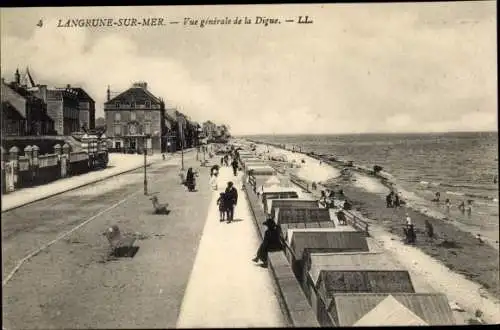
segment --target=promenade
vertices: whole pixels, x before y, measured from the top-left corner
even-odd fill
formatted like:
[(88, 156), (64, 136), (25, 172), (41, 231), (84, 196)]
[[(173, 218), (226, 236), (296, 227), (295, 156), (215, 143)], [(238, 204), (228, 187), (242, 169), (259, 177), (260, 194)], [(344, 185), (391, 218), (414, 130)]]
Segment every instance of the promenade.
[[(197, 192), (189, 192), (179, 181), (180, 155), (174, 155), (171, 160), (155, 162), (148, 169), (149, 192), (158, 196), (160, 203), (169, 202), (170, 214), (155, 216), (149, 196), (143, 196), (143, 173), (140, 169), (76, 189), (2, 213), (2, 247), (3, 279), (5, 280), (19, 262), (25, 260), (3, 287), (3, 325), (6, 329), (55, 328), (137, 328), (214, 327), (279, 326), (283, 324), (269, 272), (251, 262), (259, 243), (239, 180), (234, 180), (240, 196), (235, 215), (236, 221), (230, 224), (219, 222), (216, 198), (219, 194), (208, 187), (209, 167), (200, 167), (194, 152), (184, 156), (185, 169), (192, 167), (199, 172)], [(108, 243), (102, 233), (112, 224), (117, 224), (124, 235), (136, 237), (137, 254), (132, 258), (107, 259)], [(222, 168), (220, 190), (225, 185), (225, 181), (233, 178), (229, 168)], [(49, 242), (53, 244), (37, 253), (32, 253)]]
[[(218, 191), (213, 191), (212, 198), (200, 243), (186, 292), (177, 324), (178, 328), (223, 327), (284, 327), (285, 323), (273, 286), (272, 280), (268, 271), (250, 260), (254, 258), (261, 241), (257, 233), (245, 193), (240, 189), (242, 185), (242, 172), (235, 178), (230, 167), (224, 167), (220, 169)], [(216, 203), (220, 193), (224, 190), (228, 181), (232, 181), (237, 189), (239, 195), (233, 223), (220, 222), (218, 207)]]

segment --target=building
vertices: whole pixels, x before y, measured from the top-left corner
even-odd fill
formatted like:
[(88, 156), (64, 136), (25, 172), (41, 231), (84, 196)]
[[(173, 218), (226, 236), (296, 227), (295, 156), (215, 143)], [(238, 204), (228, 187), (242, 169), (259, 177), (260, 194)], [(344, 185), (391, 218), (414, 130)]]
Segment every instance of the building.
[(16, 83), (40, 99), (46, 104), (48, 116), (53, 120), (56, 133), (60, 135), (69, 135), (80, 130), (79, 97), (79, 92), (68, 85), (64, 88), (50, 88), (46, 85), (36, 84), (28, 68), (27, 68), (24, 76), (21, 78), (17, 69), (16, 72)]
[(1, 87), (2, 111), (2, 131), (4, 135), (18, 136), (33, 135), (52, 135), (56, 134), (54, 130), (54, 121), (48, 115), (46, 103), (40, 98), (36, 96), (25, 87), (20, 85), (20, 76), (18, 71), (16, 71), (15, 80), (9, 84), (2, 80)]
[(79, 123), (80, 127), (84, 127), (86, 129), (95, 129), (95, 102), (90, 96), (83, 88), (79, 87), (73, 87), (72, 89), (78, 93), (79, 115)]
[(164, 118), (165, 114), (165, 107), (164, 102), (149, 91), (146, 82), (136, 82), (132, 87), (112, 98), (111, 99), (109, 86), (107, 92), (107, 102), (104, 103), (104, 109), (107, 132), (106, 134), (111, 141), (112, 149), (125, 150), (128, 152), (135, 152), (142, 153), (144, 149), (144, 136), (151, 135), (150, 145), (146, 146), (153, 151), (160, 152), (164, 151), (164, 144), (161, 139), (164, 136), (165, 126)]
[(202, 129), (205, 137), (209, 139), (213, 139), (215, 137), (217, 128), (217, 125), (209, 120), (209, 121), (204, 122), (202, 125)]

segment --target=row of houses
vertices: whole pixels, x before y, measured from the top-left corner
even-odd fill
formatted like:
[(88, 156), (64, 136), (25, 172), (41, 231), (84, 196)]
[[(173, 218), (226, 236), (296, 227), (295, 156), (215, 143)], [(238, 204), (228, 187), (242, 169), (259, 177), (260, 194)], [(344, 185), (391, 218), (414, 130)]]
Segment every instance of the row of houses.
[[(109, 146), (111, 150), (132, 153), (142, 153), (145, 147), (153, 152), (174, 152), (183, 148), (189, 148), (198, 146), (209, 136), (217, 135), (219, 128), (226, 125), (219, 126), (209, 121), (201, 125), (174, 107), (167, 105), (164, 100), (149, 91), (147, 82), (137, 82), (125, 91), (117, 93), (112, 93), (109, 86), (107, 90), (107, 100), (104, 104), (106, 134), (109, 140)], [(117, 95), (112, 98), (111, 94)]]
[(91, 129), (95, 128), (95, 102), (83, 88), (69, 85), (62, 87), (50, 87), (46, 85), (36, 84), (28, 68), (23, 76), (16, 70), (13, 82), (7, 82), (2, 77), (1, 88), (2, 128), (3, 136), (30, 136), (53, 135), (69, 135), (84, 128)]

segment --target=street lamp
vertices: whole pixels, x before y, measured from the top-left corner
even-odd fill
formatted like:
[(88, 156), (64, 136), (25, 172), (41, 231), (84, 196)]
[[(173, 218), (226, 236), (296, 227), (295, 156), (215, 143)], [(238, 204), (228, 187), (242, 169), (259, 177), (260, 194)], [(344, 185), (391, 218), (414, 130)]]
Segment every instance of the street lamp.
[[(148, 195), (148, 190), (147, 171), (147, 150), (148, 152), (147, 143), (148, 139), (151, 139), (152, 135), (150, 134), (146, 134), (143, 136), (144, 156), (144, 195)], [(160, 132), (156, 131), (154, 132), (154, 136), (158, 136)]]
[(147, 139), (151, 137), (151, 135), (147, 134), (148, 135), (144, 135), (143, 141), (144, 163), (144, 195), (148, 195), (148, 191), (147, 172)]

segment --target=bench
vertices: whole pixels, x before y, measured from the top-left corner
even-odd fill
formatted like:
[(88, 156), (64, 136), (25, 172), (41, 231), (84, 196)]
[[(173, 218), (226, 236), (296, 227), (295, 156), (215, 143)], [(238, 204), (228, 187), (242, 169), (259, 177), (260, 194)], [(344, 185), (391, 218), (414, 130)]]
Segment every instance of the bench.
[(150, 199), (152, 202), (154, 210), (154, 214), (168, 214), (169, 212), (167, 208), (168, 208), (168, 203), (162, 204), (159, 203), (157, 195), (150, 198)]
[(106, 230), (103, 234), (107, 238), (109, 243), (110, 249), (109, 255), (117, 257), (125, 256), (128, 257), (132, 257), (138, 251), (133, 246), (137, 238), (133, 237), (123, 236), (118, 226), (117, 225), (113, 225)]

